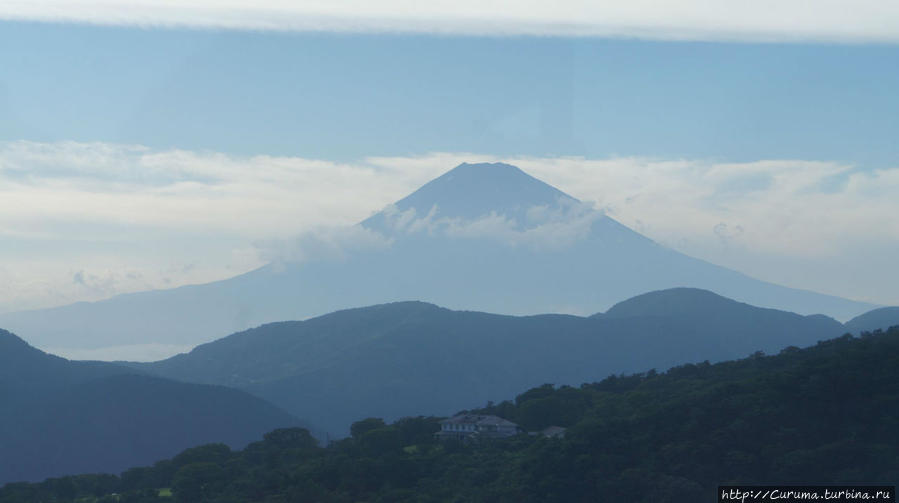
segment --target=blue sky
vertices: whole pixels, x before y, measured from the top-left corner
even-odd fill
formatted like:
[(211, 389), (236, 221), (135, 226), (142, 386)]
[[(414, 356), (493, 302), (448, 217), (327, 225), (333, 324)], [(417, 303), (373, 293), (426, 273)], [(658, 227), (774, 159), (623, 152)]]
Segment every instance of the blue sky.
[(490, 152), (498, 155), (641, 156), (707, 158), (742, 162), (761, 158), (835, 160), (872, 168), (894, 165), (899, 152), (899, 50), (893, 45), (779, 44), (651, 41), (560, 37), (472, 37), (380, 34), (282, 33), (220, 30), (154, 29), (17, 22), (0, 23), (0, 139), (65, 140), (138, 143), (157, 148), (205, 149), (238, 154), (269, 154), (345, 160), (374, 155), (418, 154), (436, 151)]
[(246, 271), (265, 263), (269, 243), (328, 227), (353, 224), (463, 161), (509, 161), (667, 246), (772, 282), (878, 303), (899, 305), (899, 218), (899, 6), (891, 2), (821, 0), (812, 13), (802, 0), (657, 3), (639, 0), (618, 4), (568, 0), (518, 11), (502, 0), (426, 4), (396, 0), (381, 2), (287, 2), (262, 0), (249, 9), (211, 0), (65, 0), (0, 5), (0, 312), (109, 297), (118, 293), (209, 281)]

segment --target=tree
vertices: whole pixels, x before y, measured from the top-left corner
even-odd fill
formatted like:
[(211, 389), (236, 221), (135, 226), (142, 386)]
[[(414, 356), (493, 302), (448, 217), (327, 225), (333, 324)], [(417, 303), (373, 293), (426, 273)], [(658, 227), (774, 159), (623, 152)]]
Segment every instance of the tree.
[(354, 439), (358, 439), (367, 432), (375, 429), (382, 428), (386, 426), (385, 422), (380, 418), (367, 418), (351, 424), (351, 435)]
[(172, 490), (177, 502), (198, 503), (209, 501), (211, 495), (217, 492), (218, 488), (226, 483), (224, 476), (225, 472), (218, 464), (206, 462), (187, 464), (176, 472), (172, 482)]
[(317, 446), (317, 442), (307, 429), (301, 428), (285, 428), (274, 430), (264, 435), (264, 442), (270, 446), (282, 449), (313, 448)]

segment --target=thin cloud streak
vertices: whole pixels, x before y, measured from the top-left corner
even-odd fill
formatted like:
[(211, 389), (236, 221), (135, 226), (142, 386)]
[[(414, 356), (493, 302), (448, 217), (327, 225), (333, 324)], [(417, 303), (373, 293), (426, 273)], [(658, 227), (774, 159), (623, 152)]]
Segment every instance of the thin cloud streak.
[[(0, 142), (0, 288), (0, 311), (48, 306), (152, 288), (167, 288), (229, 277), (277, 260), (315, 259), (358, 247), (366, 249), (390, 247), (390, 240), (369, 233), (344, 230), (462, 162), (501, 161), (511, 163), (664, 245), (763, 279), (884, 304), (899, 304), (899, 275), (891, 265), (899, 245), (899, 198), (899, 169), (859, 170), (847, 164), (802, 160), (764, 160), (740, 164), (691, 159), (616, 158), (507, 158), (471, 153), (443, 153), (398, 157), (372, 157), (348, 163), (293, 157), (254, 156), (242, 157), (213, 152), (155, 150), (139, 145), (64, 142), (42, 143)], [(490, 233), (529, 246), (542, 246), (541, 238), (555, 245), (577, 238), (590, 213), (584, 219), (560, 223), (550, 219), (536, 233), (499, 232), (509, 226), (500, 216), (487, 215), (474, 222), (442, 222), (443, 229), (460, 237)], [(426, 215), (415, 215), (418, 228), (430, 224)]]
[(352, 33), (402, 33), (477, 36), (544, 36), (632, 38), (656, 40), (744, 41), (751, 42), (899, 42), (899, 4), (886, 0), (819, 0), (815, 2), (796, 0), (741, 0), (660, 2), (648, 0), (631, 0), (627, 2), (594, 2), (586, 0), (566, 0), (555, 2), (515, 2), (507, 0), (461, 0), (454, 2), (415, 2), (411, 0), (394, 0), (374, 2), (355, 0), (341, 2), (262, 0), (252, 3), (217, 0), (39, 0), (4, 2), (0, 7), (0, 19), (22, 21), (67, 22), (125, 26)]

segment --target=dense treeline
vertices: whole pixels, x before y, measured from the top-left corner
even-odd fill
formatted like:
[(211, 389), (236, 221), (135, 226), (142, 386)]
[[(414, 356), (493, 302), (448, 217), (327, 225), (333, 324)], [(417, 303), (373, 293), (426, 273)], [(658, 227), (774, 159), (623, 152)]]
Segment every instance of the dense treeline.
[(139, 368), (170, 380), (236, 387), (261, 398), (308, 422), (302, 425), (339, 438), (347, 435), (352, 421), (371, 416), (391, 421), (405, 416), (443, 415), (492, 400), (501, 401), (545, 382), (573, 385), (597, 380), (611, 374), (630, 374), (652, 368), (665, 369), (690, 361), (724, 361), (738, 359), (758, 350), (776, 352), (788, 345), (806, 346), (847, 333), (843, 325), (823, 315), (809, 316), (747, 305), (701, 289), (678, 288), (642, 294), (617, 304), (607, 311), (587, 318), (563, 315), (510, 316), (470, 311), (454, 311), (423, 302), (400, 302), (339, 311), (308, 320), (268, 324), (197, 347), (189, 353), (158, 362), (139, 364)]
[(479, 412), (496, 414), (516, 422), (531, 432), (553, 424), (569, 428), (563, 439), (527, 435), (476, 443), (441, 443), (434, 440), (437, 418), (407, 418), (388, 425), (374, 418), (354, 423), (350, 437), (320, 448), (305, 429), (276, 430), (237, 453), (220, 444), (197, 447), (150, 467), (130, 469), (120, 476), (90, 475), (51, 479), (39, 484), (9, 484), (0, 490), (0, 502), (267, 502), (522, 501), (526, 502), (611, 501), (657, 502), (712, 501), (718, 484), (897, 484), (899, 475), (899, 326), (886, 331), (833, 339), (805, 349), (791, 347), (774, 356), (754, 355), (740, 361), (681, 365), (666, 372), (613, 377), (577, 388), (545, 386), (529, 390), (508, 403), (490, 404)]

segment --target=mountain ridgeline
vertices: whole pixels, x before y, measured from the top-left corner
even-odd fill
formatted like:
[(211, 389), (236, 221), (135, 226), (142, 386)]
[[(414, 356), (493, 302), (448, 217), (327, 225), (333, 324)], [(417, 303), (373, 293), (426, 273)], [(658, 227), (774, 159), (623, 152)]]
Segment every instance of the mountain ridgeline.
[(670, 367), (685, 361), (720, 361), (742, 357), (760, 351), (772, 353), (791, 345), (802, 346), (845, 333), (844, 325), (823, 315), (806, 316), (740, 303), (703, 290), (682, 288), (645, 294), (616, 305), (606, 313), (587, 317), (565, 315), (509, 316), (467, 311), (455, 311), (420, 302), (402, 302), (341, 311), (304, 321), (272, 323), (232, 335), (166, 360), (134, 366), (160, 376), (189, 382), (231, 386), (257, 395), (308, 421), (317, 431), (343, 437), (352, 422), (371, 415), (390, 419), (419, 414), (443, 415), (509, 396), (542, 383), (576, 384), (600, 379), (609, 375)]
[(543, 385), (508, 400), (472, 412), (498, 415), (536, 432), (550, 425), (568, 427), (561, 439), (522, 434), (506, 439), (465, 443), (436, 441), (437, 417), (410, 417), (388, 424), (374, 417), (353, 424), (352, 436), (320, 448), (305, 429), (277, 429), (238, 453), (218, 444), (191, 449), (151, 467), (130, 469), (121, 475), (91, 475), (54, 479), (38, 484), (10, 484), (0, 489), (0, 503), (47, 501), (63, 503), (244, 502), (271, 503), (287, 501), (348, 502), (480, 502), (551, 503), (625, 501), (638, 503), (715, 501), (718, 485), (892, 485), (899, 482), (899, 383), (899, 326), (886, 331), (831, 339), (805, 349), (789, 347), (774, 356), (757, 356), (716, 364), (683, 364), (664, 371), (616, 376), (578, 387)]
[(24, 480), (38, 480), (51, 476), (77, 473), (114, 472), (174, 455), (185, 448), (210, 442), (223, 442), (235, 447), (241, 447), (265, 432), (277, 427), (300, 425), (300, 421), (265, 401), (238, 390), (217, 386), (184, 383), (152, 376), (124, 366), (102, 362), (74, 362), (44, 353), (30, 346), (10, 332), (0, 330), (0, 447), (0, 483)]
[(470, 309), (518, 315), (558, 312), (584, 315), (608, 308), (618, 301), (649, 291), (679, 287), (708, 289), (743, 302), (805, 314), (823, 313), (845, 321), (877, 306), (763, 282), (663, 247), (597, 210), (507, 164), (462, 164), (345, 232), (347, 237), (340, 250), (325, 257), (294, 256), (293, 250), (316, 236), (306, 236), (277, 254), (281, 260), (240, 276), (207, 284), (117, 296), (104, 301), (0, 315), (0, 325), (17, 332), (38, 347), (87, 349), (152, 344), (192, 345), (275, 320), (304, 319), (352, 306), (360, 306), (415, 299), (459, 310)]
[(845, 324), (847, 331), (856, 334), (874, 331), (879, 329), (883, 330), (895, 325), (899, 325), (899, 307), (884, 307), (867, 312), (852, 319)]

